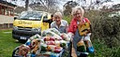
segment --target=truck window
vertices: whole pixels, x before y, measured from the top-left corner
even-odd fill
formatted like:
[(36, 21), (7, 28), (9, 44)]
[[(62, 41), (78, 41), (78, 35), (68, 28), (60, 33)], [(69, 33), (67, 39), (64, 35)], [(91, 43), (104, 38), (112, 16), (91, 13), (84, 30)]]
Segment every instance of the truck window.
[(21, 16), (20, 14), (19, 19), (28, 20), (41, 20), (42, 14), (41, 12), (29, 11), (21, 13)]

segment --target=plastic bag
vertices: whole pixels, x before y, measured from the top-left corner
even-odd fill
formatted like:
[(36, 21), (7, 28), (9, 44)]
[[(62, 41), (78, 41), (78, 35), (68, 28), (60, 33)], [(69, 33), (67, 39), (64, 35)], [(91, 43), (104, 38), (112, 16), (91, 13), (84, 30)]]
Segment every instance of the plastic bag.
[(90, 39), (90, 37), (91, 33), (87, 34), (84, 38), (84, 41), (88, 52), (93, 53), (94, 53), (94, 48)]
[(64, 33), (62, 33), (61, 36), (63, 40), (70, 41), (70, 37), (68, 37), (68, 34)]
[(47, 29), (50, 30), (52, 32), (53, 32), (60, 36), (61, 34), (58, 30), (54, 28), (49, 28), (51, 29)]
[(55, 33), (48, 30), (46, 30), (42, 32), (42, 37), (49, 36), (50, 36), (56, 39), (57, 40), (62, 40), (62, 38), (58, 35)]
[(44, 41), (55, 41), (55, 38), (49, 36), (45, 36), (47, 37), (44, 37)]

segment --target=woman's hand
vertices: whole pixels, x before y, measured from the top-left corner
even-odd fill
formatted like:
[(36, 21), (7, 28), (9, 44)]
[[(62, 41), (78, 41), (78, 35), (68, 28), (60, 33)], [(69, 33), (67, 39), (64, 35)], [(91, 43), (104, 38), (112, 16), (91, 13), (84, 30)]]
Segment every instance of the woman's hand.
[(70, 39), (71, 42), (73, 39), (74, 34), (70, 32), (68, 33), (67, 34)]

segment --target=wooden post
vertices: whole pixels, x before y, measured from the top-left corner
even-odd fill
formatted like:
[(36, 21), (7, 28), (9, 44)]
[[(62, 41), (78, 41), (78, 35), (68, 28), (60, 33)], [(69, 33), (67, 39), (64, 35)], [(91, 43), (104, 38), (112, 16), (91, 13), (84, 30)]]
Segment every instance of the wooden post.
[(0, 4), (0, 14), (2, 14), (2, 10), (1, 12), (2, 6)]

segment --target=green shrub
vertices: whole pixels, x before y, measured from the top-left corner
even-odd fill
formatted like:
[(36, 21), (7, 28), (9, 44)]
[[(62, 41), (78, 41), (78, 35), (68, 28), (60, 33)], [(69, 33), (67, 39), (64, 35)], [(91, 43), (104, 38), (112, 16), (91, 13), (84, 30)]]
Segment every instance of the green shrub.
[(64, 16), (63, 19), (67, 21), (68, 21), (68, 23), (69, 25), (72, 17), (70, 16), (72, 15), (67, 15), (69, 16)]
[(86, 12), (85, 16), (91, 21), (92, 29), (92, 40), (96, 39), (94, 38), (99, 38), (100, 40), (104, 40), (105, 41), (105, 45), (106, 43), (108, 47), (113, 48), (111, 47), (116, 46), (120, 45), (119, 42), (120, 44), (119, 38), (120, 40), (120, 35), (119, 37), (120, 33), (120, 28), (119, 30), (120, 24), (120, 16), (110, 17), (107, 16), (111, 13), (107, 12), (97, 11), (88, 11), (90, 12)]
[[(90, 21), (92, 26), (91, 30), (92, 28), (92, 34), (91, 38), (93, 45), (95, 49), (95, 54), (89, 57), (120, 57), (120, 43), (119, 45), (120, 41), (120, 27), (119, 29), (120, 25), (120, 18), (119, 14), (118, 16), (111, 17), (107, 17), (112, 13), (110, 12), (96, 11), (89, 11), (85, 13), (85, 17), (87, 17)], [(64, 19), (68, 21), (69, 24), (71, 20), (71, 17), (69, 16), (64, 16)]]

